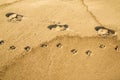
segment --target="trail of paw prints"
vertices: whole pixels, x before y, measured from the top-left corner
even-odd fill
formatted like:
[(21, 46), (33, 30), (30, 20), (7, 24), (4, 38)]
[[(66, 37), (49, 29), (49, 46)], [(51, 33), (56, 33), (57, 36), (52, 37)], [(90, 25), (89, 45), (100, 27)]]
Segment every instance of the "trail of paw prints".
[(97, 35), (103, 37), (112, 36), (116, 36), (116, 32), (114, 30), (106, 28), (107, 27), (101, 26), (96, 26), (95, 29), (97, 31)]
[(66, 24), (61, 24), (59, 21), (58, 23), (54, 23), (48, 26), (47, 28), (50, 30), (61, 31), (65, 31), (69, 29), (69, 26)]
[[(54, 44), (54, 47), (58, 48), (59, 50), (62, 50), (64, 48), (64, 44), (62, 42), (58, 42), (56, 44)], [(74, 48), (69, 50), (69, 53), (71, 53), (72, 55), (75, 55), (79, 53), (79, 49), (76, 49)], [(88, 56), (92, 56), (93, 53), (94, 51), (90, 50), (89, 48), (88, 50), (85, 51), (83, 51), (83, 54)], [(32, 48), (31, 46), (26, 46), (22, 48), (24, 49), (24, 54), (26, 54), (27, 52), (30, 52)], [(47, 42), (42, 43), (39, 45), (39, 47), (46, 49), (47, 47), (51, 47), (51, 46), (49, 46)], [(106, 45), (102, 43), (97, 44), (97, 46), (98, 48), (103, 49), (103, 50), (106, 49)], [(14, 51), (17, 47), (13, 45), (9, 46), (9, 50)], [(119, 52), (120, 49), (119, 49), (119, 46), (118, 45), (113, 48), (115, 51)], [(4, 40), (0, 40), (0, 45), (3, 45), (5, 42)], [(67, 45), (69, 45), (68, 43)], [(60, 48), (60, 49), (59, 48)]]
[(5, 15), (7, 18), (9, 22), (18, 22), (22, 21), (22, 20), (24, 16), (23, 15), (11, 12), (9, 13), (8, 13)]

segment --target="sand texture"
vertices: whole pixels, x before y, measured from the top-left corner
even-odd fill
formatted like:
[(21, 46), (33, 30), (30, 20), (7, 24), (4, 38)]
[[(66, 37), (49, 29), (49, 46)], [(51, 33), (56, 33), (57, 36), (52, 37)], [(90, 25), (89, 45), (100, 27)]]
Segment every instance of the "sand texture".
[(0, 0), (0, 80), (120, 80), (120, 0)]

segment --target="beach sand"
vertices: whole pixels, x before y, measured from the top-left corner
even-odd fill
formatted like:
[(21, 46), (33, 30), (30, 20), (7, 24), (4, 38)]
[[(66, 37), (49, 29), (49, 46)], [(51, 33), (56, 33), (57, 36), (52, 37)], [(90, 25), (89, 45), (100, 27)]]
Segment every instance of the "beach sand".
[(0, 3), (0, 43), (0, 80), (120, 80), (120, 48), (120, 22), (119, 24), (120, 18), (120, 0), (111, 0), (107, 1), (103, 0), (98, 1), (94, 0), (5, 0), (7, 1), (1, 0)]

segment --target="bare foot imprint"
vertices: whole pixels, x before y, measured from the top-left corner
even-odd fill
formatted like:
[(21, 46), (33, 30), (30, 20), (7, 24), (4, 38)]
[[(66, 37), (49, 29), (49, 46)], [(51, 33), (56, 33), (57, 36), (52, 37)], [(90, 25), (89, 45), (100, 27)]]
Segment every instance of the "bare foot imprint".
[(7, 17), (9, 22), (15, 22), (22, 21), (23, 17), (24, 16), (16, 13), (14, 13), (10, 12), (12, 13), (7, 13), (5, 16)]
[(98, 26), (94, 28), (96, 29), (94, 30), (96, 30), (98, 35), (101, 36), (105, 37), (106, 36), (115, 35), (116, 32), (113, 30), (106, 28), (102, 26)]
[(87, 50), (85, 53), (89, 56), (91, 55), (92, 51), (91, 50)]
[(24, 46), (24, 50), (28, 52), (29, 50), (30, 52), (31, 48), (30, 46), (26, 46), (25, 48)]
[(63, 25), (59, 23), (60, 24), (53, 24), (48, 26), (49, 31), (50, 30), (63, 31), (67, 30), (69, 26), (66, 24)]
[(73, 54), (76, 54), (78, 51), (76, 49), (72, 49), (70, 52)]
[(16, 49), (16, 47), (14, 46), (10, 46), (9, 49), (12, 50)]
[(62, 48), (62, 44), (60, 43), (59, 42), (56, 46), (56, 47), (61, 48)]
[(3, 45), (4, 44), (4, 40), (1, 40), (0, 43), (0, 45)]

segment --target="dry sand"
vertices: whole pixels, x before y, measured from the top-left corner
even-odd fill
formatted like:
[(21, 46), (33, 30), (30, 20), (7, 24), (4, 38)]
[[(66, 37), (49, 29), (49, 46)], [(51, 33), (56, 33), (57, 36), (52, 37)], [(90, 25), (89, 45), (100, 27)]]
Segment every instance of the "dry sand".
[(1, 0), (0, 3), (0, 43), (0, 80), (120, 80), (120, 49), (119, 51), (120, 43), (120, 22), (119, 24), (120, 18), (120, 1), (118, 0), (78, 0), (5, 0), (7, 1)]

